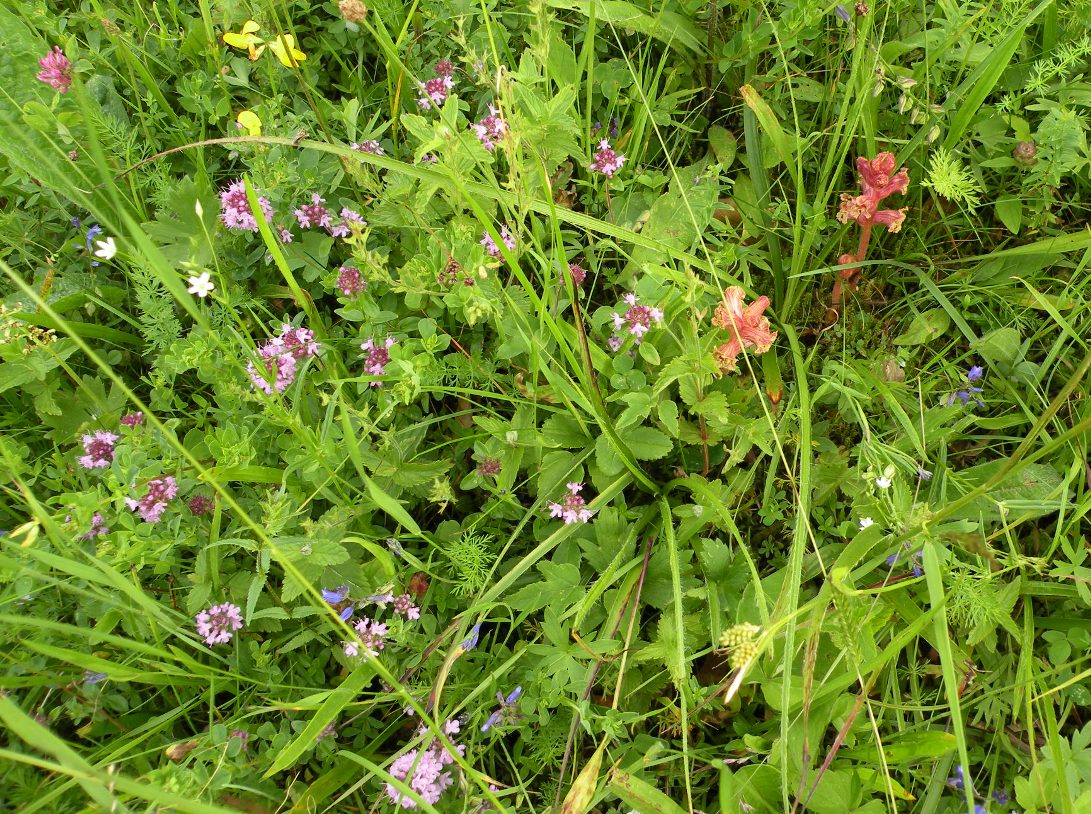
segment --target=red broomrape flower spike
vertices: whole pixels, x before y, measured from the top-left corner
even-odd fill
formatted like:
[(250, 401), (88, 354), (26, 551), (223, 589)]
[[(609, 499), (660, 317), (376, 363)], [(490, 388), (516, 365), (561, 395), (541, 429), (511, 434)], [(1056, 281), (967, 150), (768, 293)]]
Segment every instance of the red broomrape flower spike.
[[(858, 157), (856, 162), (859, 175), (860, 195), (842, 194), (837, 219), (842, 223), (856, 222), (862, 227), (857, 252), (843, 254), (838, 259), (838, 264), (843, 265), (862, 262), (866, 256), (872, 228), (876, 225), (885, 226), (890, 232), (899, 232), (908, 208), (894, 209), (879, 209), (880, 202), (891, 195), (905, 193), (908, 189), (910, 178), (905, 168), (895, 171), (896, 159), (891, 152), (882, 152), (872, 159)], [(843, 298), (842, 282), (850, 289), (857, 288), (861, 271), (858, 266), (841, 270), (834, 284), (832, 308), (836, 309), (841, 306)]]

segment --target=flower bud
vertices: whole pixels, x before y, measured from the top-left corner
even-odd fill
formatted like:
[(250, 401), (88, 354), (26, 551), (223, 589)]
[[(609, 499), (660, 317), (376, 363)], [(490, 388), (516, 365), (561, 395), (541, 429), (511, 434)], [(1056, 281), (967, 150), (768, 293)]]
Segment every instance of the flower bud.
[(1037, 147), (1033, 141), (1022, 141), (1017, 143), (1012, 154), (1013, 159), (1019, 164), (1025, 167), (1033, 166), (1036, 162)]
[(338, 5), (341, 16), (346, 22), (353, 23), (358, 23), (363, 22), (367, 14), (367, 7), (359, 0), (340, 0)]

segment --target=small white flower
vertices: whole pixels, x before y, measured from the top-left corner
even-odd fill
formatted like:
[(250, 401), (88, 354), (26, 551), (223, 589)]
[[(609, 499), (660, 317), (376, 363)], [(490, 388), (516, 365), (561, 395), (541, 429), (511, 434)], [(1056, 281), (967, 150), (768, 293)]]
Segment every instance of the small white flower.
[(206, 297), (215, 290), (215, 285), (211, 281), (209, 272), (203, 272), (200, 276), (190, 276), (187, 281), (189, 284), (188, 292), (202, 299)]
[(865, 530), (874, 524), (874, 520), (869, 516), (866, 516), (859, 519), (859, 527), (861, 531)]
[(98, 249), (93, 252), (94, 256), (98, 257), (104, 260), (110, 260), (117, 254), (117, 248), (113, 237), (108, 237), (102, 241), (95, 241), (95, 245)]
[(891, 486), (892, 482), (891, 478), (884, 476), (880, 476), (875, 479), (875, 484), (878, 488), (882, 489), (886, 489)]

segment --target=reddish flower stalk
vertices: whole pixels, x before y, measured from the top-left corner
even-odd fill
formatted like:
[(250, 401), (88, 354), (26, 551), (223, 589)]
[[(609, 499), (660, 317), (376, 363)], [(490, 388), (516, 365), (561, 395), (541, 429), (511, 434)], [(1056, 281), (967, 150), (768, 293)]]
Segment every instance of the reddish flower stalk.
[[(882, 152), (872, 159), (857, 157), (857, 165), (861, 195), (855, 196), (843, 192), (837, 218), (842, 223), (857, 222), (861, 228), (860, 238), (856, 252), (843, 254), (838, 259), (838, 265), (861, 263), (866, 257), (872, 230), (875, 225), (884, 226), (893, 233), (899, 232), (908, 208), (879, 210), (879, 203), (892, 194), (903, 194), (908, 190), (909, 178), (906, 168), (895, 171), (896, 159), (892, 153)], [(833, 308), (840, 308), (843, 301), (843, 284), (852, 291), (858, 286), (861, 270), (857, 265), (840, 270), (833, 289)]]

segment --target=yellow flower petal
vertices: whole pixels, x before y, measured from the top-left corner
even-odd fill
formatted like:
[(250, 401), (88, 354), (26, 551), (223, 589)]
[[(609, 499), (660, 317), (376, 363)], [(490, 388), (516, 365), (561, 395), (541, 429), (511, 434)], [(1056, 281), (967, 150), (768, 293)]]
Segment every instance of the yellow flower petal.
[(293, 67), (293, 59), (295, 63), (304, 61), (307, 57), (303, 52), (295, 48), (295, 40), (293, 35), (288, 34), (278, 35), (276, 39), (267, 43), (269, 47), (285, 67)]
[(255, 35), (260, 27), (255, 21), (249, 20), (242, 27), (240, 33), (228, 32), (223, 35), (223, 41), (231, 47), (248, 50), (250, 60), (256, 60), (264, 48), (263, 40)]
[(249, 110), (243, 110), (238, 114), (237, 121), (240, 126), (245, 129), (250, 136), (260, 136), (262, 133), (262, 124), (260, 119), (256, 114)]

